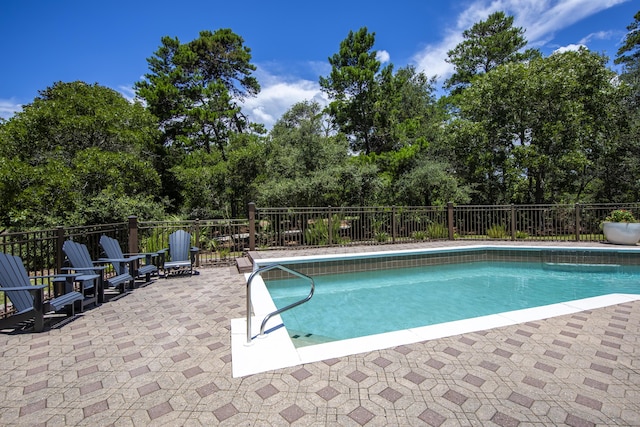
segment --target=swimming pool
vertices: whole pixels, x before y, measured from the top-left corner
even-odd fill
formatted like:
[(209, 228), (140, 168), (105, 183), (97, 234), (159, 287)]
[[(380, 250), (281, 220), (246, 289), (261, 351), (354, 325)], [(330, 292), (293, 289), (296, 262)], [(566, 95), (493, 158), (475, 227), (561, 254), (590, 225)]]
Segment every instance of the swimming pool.
[[(552, 304), (615, 293), (640, 294), (640, 267), (614, 264), (550, 264), (538, 262), (502, 262), (482, 261), (465, 263), (322, 275), (315, 278), (315, 296), (306, 303), (281, 314), (283, 322), (296, 347), (400, 330)], [(282, 308), (305, 297), (309, 289), (308, 283), (298, 278), (266, 280), (266, 286), (277, 308)]]
[[(233, 371), (234, 377), (305, 363), (470, 332), (483, 330), (593, 309), (633, 300), (640, 299), (637, 288), (626, 287), (613, 290), (607, 295), (586, 297), (576, 294), (567, 296), (572, 299), (554, 303), (547, 301), (539, 302), (542, 306), (518, 309), (504, 308), (489, 314), (467, 313), (468, 317), (450, 321), (441, 319), (436, 324), (409, 326), (403, 329), (344, 339), (324, 336), (322, 332), (309, 332), (307, 322), (299, 322), (306, 327), (292, 325), (290, 332), (286, 315), (275, 316), (266, 327), (272, 331), (264, 338), (254, 339), (250, 345), (246, 345), (246, 319), (231, 319)], [(479, 245), (457, 247), (335, 255), (325, 255), (255, 260), (254, 268), (277, 263), (311, 276), (321, 284), (325, 275), (381, 276), (385, 270), (392, 270), (391, 277), (406, 271), (435, 267), (455, 272), (460, 264), (472, 263), (483, 269), (490, 264), (508, 264), (520, 271), (532, 263), (556, 274), (568, 269), (573, 273), (577, 270), (588, 270), (590, 275), (621, 276), (634, 274), (640, 264), (640, 248), (632, 247), (590, 248), (534, 247)], [(254, 335), (258, 334), (260, 323), (266, 314), (277, 309), (264, 281), (288, 280), (287, 274), (277, 270), (271, 270), (262, 277), (256, 276), (251, 298), (254, 314), (252, 323)], [(433, 299), (442, 305), (448, 302), (458, 306), (461, 301), (450, 293)], [(319, 316), (342, 327), (340, 315)], [(382, 318), (390, 311), (387, 304), (377, 315)], [(493, 295), (494, 291), (485, 291), (485, 296)], [(293, 345), (298, 338), (303, 344)], [(309, 302), (297, 308), (303, 309)], [(475, 304), (482, 307), (488, 304)], [(292, 339), (290, 335), (300, 337)]]

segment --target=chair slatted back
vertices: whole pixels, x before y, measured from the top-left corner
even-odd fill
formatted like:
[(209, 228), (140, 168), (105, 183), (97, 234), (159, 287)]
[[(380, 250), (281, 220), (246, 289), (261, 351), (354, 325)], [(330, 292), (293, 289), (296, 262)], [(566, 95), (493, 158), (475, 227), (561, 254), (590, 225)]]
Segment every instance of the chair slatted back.
[[(124, 259), (125, 257), (120, 246), (118, 241), (103, 234), (100, 239), (99, 243), (108, 259)], [(121, 267), (122, 262), (111, 261), (115, 270), (119, 272), (123, 271)]]
[(169, 235), (169, 251), (170, 257), (172, 262), (179, 261), (189, 261), (190, 259), (191, 235), (187, 232), (183, 230), (179, 230)]
[[(0, 288), (7, 287), (22, 287), (31, 285), (27, 272), (20, 257), (4, 253), (0, 253)], [(34, 303), (34, 299), (33, 294), (26, 290), (18, 291), (5, 291), (5, 293), (15, 308), (17, 312), (21, 312), (33, 309)]]
[[(94, 267), (94, 264), (89, 253), (87, 246), (70, 240), (66, 240), (63, 245), (63, 250), (70, 262), (72, 267), (77, 268), (89, 268)], [(91, 271), (85, 271), (84, 274), (91, 274)], [(93, 274), (99, 274), (94, 269)]]

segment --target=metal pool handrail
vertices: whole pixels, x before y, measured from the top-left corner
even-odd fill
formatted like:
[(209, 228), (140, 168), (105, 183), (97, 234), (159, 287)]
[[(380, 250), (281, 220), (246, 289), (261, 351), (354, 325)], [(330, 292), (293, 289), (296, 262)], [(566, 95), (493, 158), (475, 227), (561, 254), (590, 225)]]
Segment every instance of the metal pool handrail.
[(309, 301), (313, 296), (315, 289), (315, 284), (313, 278), (279, 264), (272, 264), (260, 268), (252, 273), (249, 277), (247, 281), (246, 306), (247, 310), (247, 317), (246, 321), (247, 327), (247, 344), (251, 344), (252, 339), (251, 332), (251, 284), (254, 277), (260, 275), (264, 272), (277, 268), (304, 279), (308, 279), (311, 285), (310, 292), (307, 297), (266, 315), (262, 322), (259, 335), (260, 336), (264, 335), (264, 330), (267, 322), (274, 316)]

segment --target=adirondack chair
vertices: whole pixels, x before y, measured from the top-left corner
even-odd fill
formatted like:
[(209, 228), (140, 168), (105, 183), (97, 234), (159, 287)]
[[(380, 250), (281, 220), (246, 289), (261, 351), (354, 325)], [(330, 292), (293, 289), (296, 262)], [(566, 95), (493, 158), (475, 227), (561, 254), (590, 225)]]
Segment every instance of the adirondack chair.
[[(105, 280), (104, 273), (106, 266), (92, 260), (86, 245), (69, 240), (63, 243), (63, 250), (71, 266), (62, 270), (69, 271), (73, 271), (81, 275), (75, 278), (81, 285), (81, 292), (85, 294), (89, 294), (93, 293), (94, 302), (100, 303), (104, 302), (104, 290), (105, 286), (118, 289), (120, 293), (125, 293), (126, 283), (133, 281), (133, 277), (127, 273), (116, 272), (116, 275)], [(86, 305), (91, 302), (85, 302)]]
[(184, 273), (193, 274), (199, 274), (193, 270), (197, 254), (199, 250), (197, 247), (191, 246), (191, 235), (187, 232), (183, 230), (179, 230), (169, 235), (169, 248), (161, 251), (163, 253), (168, 252), (168, 259), (164, 262), (163, 267), (165, 278), (172, 274), (180, 274)]
[(68, 306), (71, 317), (75, 314), (75, 303), (83, 300), (82, 294), (74, 291), (58, 296), (48, 301), (44, 301), (44, 294), (43, 290), (48, 285), (32, 285), (30, 280), (57, 276), (29, 276), (20, 257), (0, 252), (0, 288), (13, 305), (15, 312), (10, 316), (0, 320), (0, 327), (4, 328), (34, 319), (34, 331), (41, 332), (44, 328), (44, 314), (51, 312), (56, 312)]
[[(102, 235), (99, 242), (106, 256), (105, 258), (99, 258), (98, 261), (111, 263), (116, 271), (120, 271), (131, 274), (135, 278), (144, 277), (145, 282), (150, 282), (152, 274), (157, 274), (158, 270), (157, 266), (153, 264), (153, 258), (159, 256), (159, 253), (123, 254), (121, 247), (118, 241), (105, 235)], [(144, 264), (140, 262), (142, 259), (146, 260)]]

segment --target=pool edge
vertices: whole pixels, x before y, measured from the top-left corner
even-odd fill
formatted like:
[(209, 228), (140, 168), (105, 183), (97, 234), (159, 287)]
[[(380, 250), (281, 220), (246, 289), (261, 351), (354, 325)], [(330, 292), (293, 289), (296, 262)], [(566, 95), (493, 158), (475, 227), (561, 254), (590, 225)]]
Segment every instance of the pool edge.
[[(231, 324), (232, 352), (232, 374), (235, 378), (298, 365), (357, 354), (462, 334), (481, 331), (576, 313), (588, 310), (597, 309), (632, 301), (640, 300), (640, 295), (632, 294), (609, 294), (604, 296), (593, 297), (537, 307), (495, 314), (416, 328), (302, 347), (297, 349), (293, 345), (285, 327), (280, 328), (263, 338), (254, 339), (251, 345), (246, 345), (246, 319), (232, 319)], [(273, 322), (282, 322), (279, 317)]]

